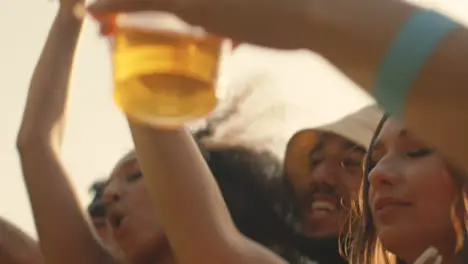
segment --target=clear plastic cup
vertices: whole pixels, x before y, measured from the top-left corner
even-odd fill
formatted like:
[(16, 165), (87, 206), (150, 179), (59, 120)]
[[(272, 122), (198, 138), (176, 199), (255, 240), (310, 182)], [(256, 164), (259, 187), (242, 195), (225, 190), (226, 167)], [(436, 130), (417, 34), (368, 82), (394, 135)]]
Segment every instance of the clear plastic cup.
[(187, 122), (201, 118), (207, 115), (216, 107), (217, 101), (215, 90), (220, 63), (223, 40), (215, 36), (207, 34), (203, 29), (189, 25), (172, 14), (164, 12), (143, 12), (131, 14), (118, 14), (114, 21), (113, 30), (107, 35), (111, 44), (113, 67), (114, 93), (114, 99), (117, 105), (131, 118), (137, 121), (163, 127), (180, 126)]

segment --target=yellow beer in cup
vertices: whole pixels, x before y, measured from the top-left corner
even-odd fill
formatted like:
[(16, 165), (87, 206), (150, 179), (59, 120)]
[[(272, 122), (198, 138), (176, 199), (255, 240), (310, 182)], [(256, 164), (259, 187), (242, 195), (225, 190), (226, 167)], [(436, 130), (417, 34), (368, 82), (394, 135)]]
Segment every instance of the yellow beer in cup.
[(187, 24), (172, 14), (161, 12), (143, 12), (132, 14), (120, 14), (116, 16), (114, 29), (108, 36), (111, 41), (114, 87), (114, 98), (116, 103), (129, 117), (138, 121), (158, 126), (169, 127), (182, 125), (186, 122), (206, 116), (216, 107), (217, 100), (215, 90), (220, 62), (223, 41), (219, 38), (205, 33), (202, 29)]

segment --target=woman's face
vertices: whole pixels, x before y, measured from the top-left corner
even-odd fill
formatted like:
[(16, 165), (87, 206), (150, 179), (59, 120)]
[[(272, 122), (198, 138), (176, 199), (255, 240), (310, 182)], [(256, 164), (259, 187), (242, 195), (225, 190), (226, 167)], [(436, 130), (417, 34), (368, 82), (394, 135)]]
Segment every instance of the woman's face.
[(122, 253), (119, 246), (116, 243), (112, 235), (110, 226), (109, 225), (105, 217), (92, 217), (91, 219), (96, 232), (102, 242), (112, 254), (115, 257), (120, 260), (122, 259)]
[(337, 236), (346, 220), (351, 199), (357, 195), (362, 181), (362, 161), (365, 155), (365, 150), (354, 143), (342, 137), (332, 133), (325, 132), (320, 135), (315, 146), (310, 150), (309, 157), (309, 170), (307, 175), (288, 175), (299, 201), (301, 209), (303, 229), (307, 236), (314, 237)]
[(368, 201), (376, 231), (378, 237), (384, 247), (401, 258), (412, 263), (428, 246), (435, 246), (441, 253), (445, 250), (454, 250), (455, 244), (455, 234), (451, 218), (451, 210), (458, 196), (458, 190), (443, 161), (430, 149), (412, 136), (395, 120), (389, 119), (384, 125), (381, 132), (376, 141), (375, 148), (371, 155), (372, 164), (373, 168), (368, 177), (369, 183)]
[(148, 193), (141, 174), (135, 155), (132, 152), (121, 160), (114, 170), (106, 187), (104, 193), (104, 198), (107, 208), (107, 219), (114, 239), (123, 252), (127, 260), (133, 263), (148, 263), (148, 260), (152, 260), (157, 259), (159, 255), (164, 254), (168, 248), (167, 240), (159, 223), (158, 218), (155, 212), (153, 203)]

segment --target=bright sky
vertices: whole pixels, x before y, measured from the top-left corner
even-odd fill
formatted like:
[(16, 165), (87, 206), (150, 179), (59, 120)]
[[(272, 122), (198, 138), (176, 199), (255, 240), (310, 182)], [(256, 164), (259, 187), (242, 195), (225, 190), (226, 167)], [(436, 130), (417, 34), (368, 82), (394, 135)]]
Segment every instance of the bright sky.
[[(0, 70), (0, 76), (2, 84), (0, 100), (0, 119), (3, 125), (0, 131), (0, 165), (3, 170), (0, 187), (0, 215), (12, 221), (29, 233), (35, 235), (34, 226), (18, 162), (15, 146), (15, 139), (24, 105), (30, 77), (58, 5), (52, 1), (24, 0), (1, 0), (0, 5)], [(111, 102), (111, 87), (107, 52), (105, 42), (98, 38), (93, 23), (87, 23), (80, 47), (73, 82), (67, 130), (63, 155), (65, 163), (78, 194), (84, 205), (89, 199), (87, 190), (92, 181), (105, 176), (118, 158), (132, 146), (123, 118)], [(347, 111), (368, 103), (369, 99), (358, 91), (350, 90), (348, 86), (352, 86), (349, 81), (337, 74), (332, 67), (326, 65), (317, 57), (299, 52), (295, 53), (279, 53), (248, 47), (242, 47), (228, 64), (229, 77), (226, 81), (228, 88), (241, 85), (258, 72), (267, 72), (273, 79), (262, 82), (271, 99), (279, 101), (287, 98), (287, 104), (297, 107), (289, 113), (298, 113), (297, 109), (309, 108), (308, 122), (313, 125), (322, 122), (327, 118), (336, 118)], [(464, 22), (468, 22), (468, 0), (429, 0), (420, 2), (429, 2)], [(322, 116), (330, 100), (335, 100), (333, 110), (329, 116)], [(293, 92), (298, 90), (302, 91), (306, 86), (309, 96)], [(273, 126), (277, 132), (278, 123)], [(291, 129), (284, 129), (286, 135)], [(258, 96), (253, 102), (258, 102)]]

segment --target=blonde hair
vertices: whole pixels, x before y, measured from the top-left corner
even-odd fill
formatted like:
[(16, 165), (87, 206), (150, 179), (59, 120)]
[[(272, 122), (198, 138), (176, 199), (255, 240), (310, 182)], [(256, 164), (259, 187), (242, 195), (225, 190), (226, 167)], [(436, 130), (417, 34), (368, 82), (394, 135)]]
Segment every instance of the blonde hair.
[[(348, 223), (349, 232), (345, 234), (346, 241), (344, 246), (345, 250), (344, 253), (348, 259), (350, 264), (395, 264), (404, 262), (384, 248), (379, 239), (376, 233), (367, 199), (369, 188), (368, 175), (371, 170), (370, 158), (375, 141), (388, 117), (384, 116), (376, 130), (371, 142), (369, 150), (364, 163), (364, 176), (362, 181), (360, 197), (353, 204)], [(468, 249), (464, 241), (466, 234), (464, 215), (457, 214), (459, 206), (463, 206), (463, 211), (465, 211), (464, 197), (463, 193), (466, 183), (463, 171), (457, 169), (450, 164), (447, 164), (451, 175), (457, 186), (460, 186), (460, 194), (454, 202), (451, 209), (451, 217), (456, 236), (456, 245), (455, 252), (466, 254)]]

